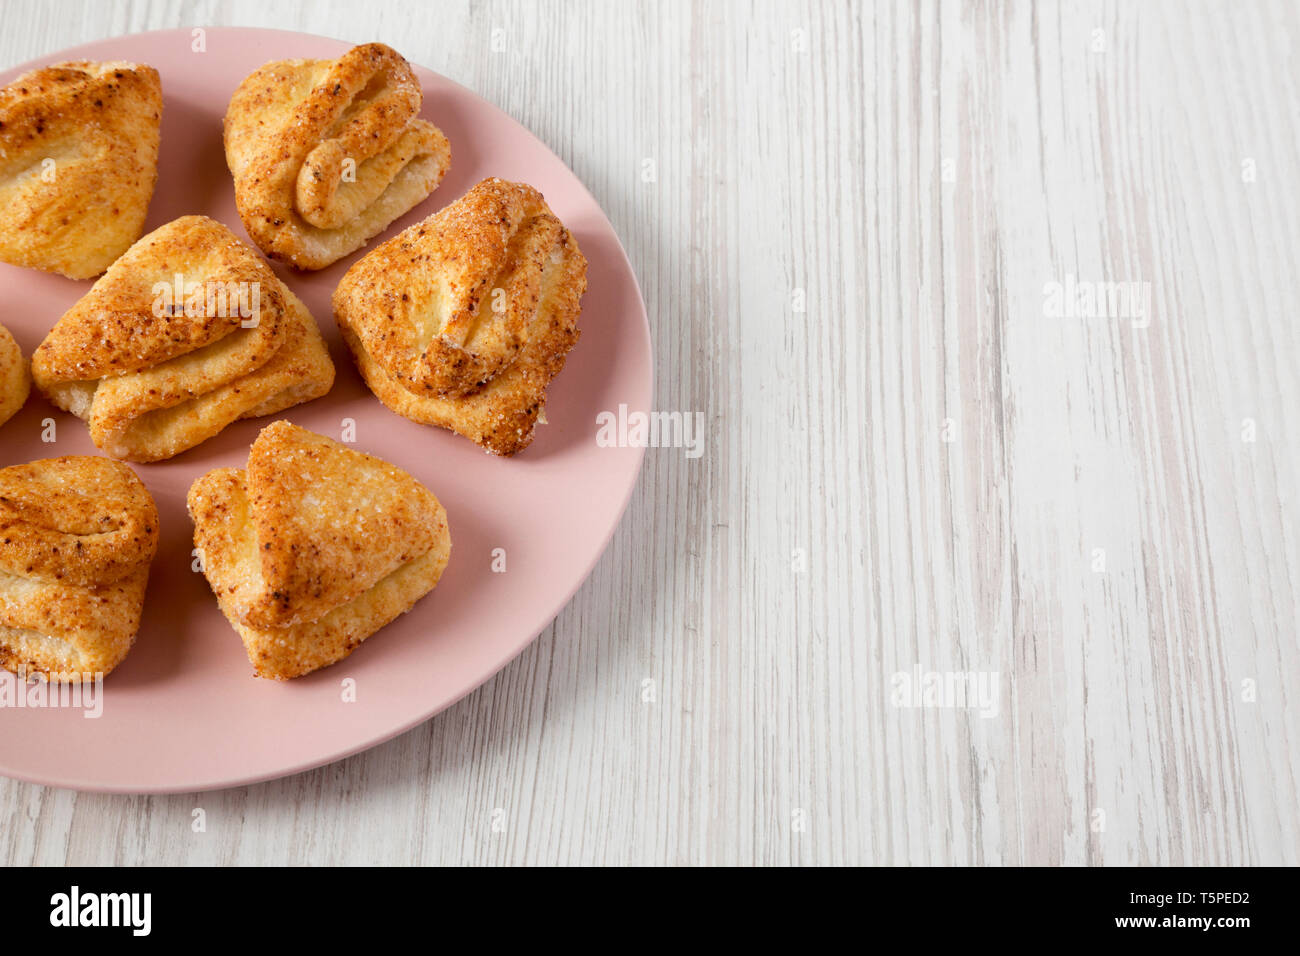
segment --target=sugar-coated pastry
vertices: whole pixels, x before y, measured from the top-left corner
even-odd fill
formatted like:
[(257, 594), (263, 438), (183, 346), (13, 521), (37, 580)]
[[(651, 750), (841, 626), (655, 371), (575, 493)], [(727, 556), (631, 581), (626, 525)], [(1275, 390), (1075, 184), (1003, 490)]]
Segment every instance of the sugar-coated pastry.
[(44, 67), (22, 75), (0, 91), (0, 244), (0, 261), (83, 279), (103, 273), (141, 234), (156, 181), (162, 99), (159, 75), (152, 67), (132, 63), (74, 61)]
[(586, 262), (574, 238), (532, 187), (492, 178), (483, 181), (454, 203), (371, 251), (348, 270), (332, 297), (336, 320), (367, 384), (387, 407), (414, 421), (451, 429), (499, 455), (511, 455), (530, 445), (546, 400), (546, 390), (579, 338), (580, 299), (586, 288)]
[(248, 76), (234, 93), (224, 120), (224, 140), (228, 165), (234, 177), (237, 207), (250, 237), (269, 256), (308, 270), (321, 269), (354, 251), (424, 199), (438, 186), (450, 165), (450, 145), (440, 129), (417, 116), (423, 102), (420, 84), (406, 60), (389, 46), (373, 43), (355, 47), (337, 60), (284, 60), (267, 63)]
[(298, 677), (343, 659), (368, 637), (405, 612), (436, 585), (449, 559), (451, 543), (445, 511), (434, 495), (407, 473), (387, 462), (281, 420), (266, 426), (251, 447), (247, 470), (224, 468), (208, 472), (192, 485), (186, 502), (195, 526), (195, 544), (220, 607), (240, 635), (257, 676), (283, 680)]
[(2, 425), (22, 408), (29, 394), (31, 381), (27, 361), (12, 336), (4, 326), (0, 324), (0, 425)]
[(57, 323), (33, 354), (32, 371), (36, 387), (57, 406), (87, 421), (94, 444), (112, 457), (142, 462), (167, 459), (210, 438), (235, 420), (271, 414), (327, 393), (335, 372), (315, 321), (300, 300), (277, 278), (265, 261), (220, 223), (202, 216), (186, 216), (161, 227), (134, 244)]
[(158, 544), (158, 513), (148, 490), (127, 465), (103, 457), (71, 456), (0, 468), (0, 665), (19, 674), (42, 674), (52, 681), (77, 682), (110, 672), (124, 658), (134, 642), (139, 623), (150, 566)]

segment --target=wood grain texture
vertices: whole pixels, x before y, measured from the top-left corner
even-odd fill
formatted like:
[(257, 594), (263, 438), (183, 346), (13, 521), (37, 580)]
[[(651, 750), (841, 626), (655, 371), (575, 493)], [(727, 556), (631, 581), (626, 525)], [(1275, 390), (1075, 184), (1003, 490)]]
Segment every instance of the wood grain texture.
[[(279, 782), (217, 793), (128, 799), (0, 782), (0, 843), (6, 863), (559, 863), (1300, 864), (1300, 647), (1297, 640), (1300, 357), (1299, 8), (1289, 2), (1019, 3), (366, 3), (87, 3), (5, 0), (0, 60), (8, 66), (69, 45), (126, 32), (197, 24), (272, 26), (387, 43), (491, 99), (546, 141), (594, 192), (626, 244), (652, 315), (660, 409), (704, 412), (710, 431), (702, 458), (652, 449), (623, 525), (586, 586), (535, 644), (478, 692), (418, 729), (361, 756)], [(905, 707), (899, 673), (968, 672), (998, 692), (995, 707)], [(1133, 283), (1150, 300), (1145, 315), (1052, 315), (1051, 284)], [(206, 811), (206, 833), (191, 830), (194, 809)]]

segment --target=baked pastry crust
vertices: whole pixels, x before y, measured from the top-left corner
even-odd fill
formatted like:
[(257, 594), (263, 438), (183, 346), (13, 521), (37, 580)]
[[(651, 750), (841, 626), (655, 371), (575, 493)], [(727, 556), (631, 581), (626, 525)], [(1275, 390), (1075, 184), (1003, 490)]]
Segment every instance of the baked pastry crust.
[(492, 178), (482, 181), (456, 202), (373, 250), (350, 268), (332, 296), (336, 322), (367, 384), (388, 408), (417, 422), (449, 428), (499, 455), (511, 455), (530, 445), (544, 408), (547, 386), (561, 370), (580, 333), (577, 324), (586, 283), (586, 262), (575, 240), (533, 187)]
[(31, 379), (28, 364), (15, 340), (4, 326), (0, 324), (0, 426), (6, 422), (23, 407), (30, 392)]
[(0, 260), (82, 279), (103, 273), (141, 234), (156, 181), (162, 102), (160, 77), (152, 67), (132, 63), (71, 61), (30, 71), (0, 90), (0, 207), (6, 211), (0, 226)]
[(129, 652), (137, 632), (151, 562), (158, 544), (158, 514), (150, 493), (128, 466), (102, 457), (69, 455), (0, 469), (0, 665), (19, 674), (43, 674), (53, 681), (72, 682), (111, 671)]
[(408, 62), (389, 46), (373, 43), (355, 47), (337, 60), (282, 60), (265, 64), (245, 79), (233, 95), (223, 124), (227, 163), (234, 177), (237, 207), (250, 237), (271, 258), (285, 260), (302, 269), (319, 270), (354, 251), (424, 199), (438, 186), (450, 166), (450, 145), (440, 129), (417, 116), (422, 104), (422, 89)]
[[(212, 437), (235, 420), (271, 414), (324, 395), (333, 384), (334, 369), (316, 323), (306, 308), (261, 258), (218, 222), (203, 216), (186, 216), (156, 230), (136, 243), (57, 323), (33, 354), (32, 371), (37, 388), (58, 407), (87, 421), (95, 445), (113, 457), (142, 462), (167, 459)], [(160, 304), (161, 289), (177, 285), (195, 289), (200, 299), (191, 303), (184, 291)]]
[(257, 676), (283, 680), (298, 677), (343, 659), (368, 637), (405, 612), (436, 585), (449, 559), (451, 543), (445, 511), (431, 492), (398, 467), (281, 420), (265, 427), (251, 448), (247, 470), (219, 468), (200, 477), (190, 489), (186, 505), (195, 524), (195, 544), (220, 607), (240, 635)]

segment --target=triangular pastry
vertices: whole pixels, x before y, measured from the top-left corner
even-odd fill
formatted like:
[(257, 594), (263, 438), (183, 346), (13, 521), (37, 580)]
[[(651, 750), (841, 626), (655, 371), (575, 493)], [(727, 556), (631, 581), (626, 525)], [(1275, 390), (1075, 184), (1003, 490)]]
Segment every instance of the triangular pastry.
[(28, 363), (12, 336), (4, 326), (0, 324), (0, 425), (2, 425), (21, 409), (29, 395), (31, 382)]
[(534, 188), (493, 178), (482, 181), (461, 198), (367, 254), (347, 271), (332, 297), (336, 320), (367, 384), (387, 407), (417, 422), (449, 428), (499, 455), (512, 455), (529, 445), (546, 402), (546, 390), (579, 338), (580, 299), (586, 288), (586, 262), (575, 240)]
[(247, 470), (220, 468), (203, 475), (191, 487), (187, 501), (205, 574), (226, 617), (240, 634), (257, 676), (279, 679), (295, 678), (343, 659), (371, 635), (408, 610), (436, 585), (449, 559), (451, 543), (445, 511), (434, 495), (406, 472), (382, 460), (281, 420), (266, 426), (251, 447)]
[(321, 269), (354, 251), (424, 199), (438, 186), (450, 165), (450, 145), (440, 129), (417, 116), (422, 104), (422, 89), (408, 62), (389, 46), (373, 43), (355, 47), (337, 60), (284, 60), (267, 63), (248, 76), (234, 93), (225, 116), (224, 137), (227, 161), (234, 178), (237, 207), (250, 237), (269, 256), (308, 270)]
[(161, 227), (134, 244), (57, 323), (33, 354), (32, 371), (37, 388), (57, 406), (87, 421), (94, 444), (113, 457), (142, 462), (166, 459), (205, 441), (236, 420), (270, 414), (323, 395), (332, 387), (334, 370), (317, 325), (303, 304), (256, 254), (220, 223), (202, 216), (186, 216)]
[(102, 457), (71, 456), (0, 468), (0, 665), (19, 674), (44, 674), (51, 680), (73, 682), (108, 673), (127, 655), (138, 628), (149, 571), (158, 543), (158, 513), (148, 490), (128, 466)]
[(160, 77), (152, 67), (130, 63), (75, 61), (44, 67), (22, 75), (0, 91), (0, 206), (5, 214), (0, 223), (0, 260), (82, 279), (103, 273), (141, 234), (156, 181), (162, 105)]

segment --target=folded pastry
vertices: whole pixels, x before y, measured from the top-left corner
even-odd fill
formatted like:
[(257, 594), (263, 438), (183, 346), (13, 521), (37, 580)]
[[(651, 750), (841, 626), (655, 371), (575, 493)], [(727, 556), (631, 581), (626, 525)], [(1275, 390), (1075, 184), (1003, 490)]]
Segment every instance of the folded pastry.
[(0, 260), (82, 279), (100, 274), (140, 236), (156, 181), (162, 99), (159, 75), (152, 67), (129, 63), (75, 61), (41, 68), (22, 75), (0, 91), (0, 206), (6, 214), (0, 221)]
[(27, 362), (12, 336), (4, 326), (0, 324), (0, 425), (2, 425), (21, 409), (25, 403), (30, 391), (30, 376)]
[(152, 496), (128, 466), (102, 457), (74, 456), (37, 461), (0, 469), (0, 665), (19, 674), (43, 674), (54, 681), (77, 682), (110, 672), (130, 651), (138, 627), (149, 571), (158, 543), (158, 516)]
[(349, 269), (332, 296), (336, 320), (367, 384), (387, 407), (412, 420), (451, 429), (499, 455), (511, 455), (530, 445), (546, 399), (546, 390), (579, 338), (580, 299), (586, 288), (586, 262), (574, 238), (532, 187), (492, 178), (482, 181), (456, 202), (373, 250)]
[(186, 216), (161, 227), (134, 244), (57, 323), (32, 356), (32, 373), (37, 388), (55, 405), (87, 421), (94, 444), (111, 456), (144, 463), (169, 458), (206, 440), (236, 420), (271, 414), (327, 393), (335, 373), (315, 319), (261, 258), (219, 223), (203, 216)]
[(437, 187), (450, 166), (450, 145), (441, 130), (417, 116), (422, 104), (422, 89), (408, 62), (389, 46), (373, 43), (355, 47), (337, 60), (284, 60), (267, 63), (247, 77), (235, 91), (224, 119), (226, 158), (234, 178), (237, 207), (250, 237), (269, 257), (285, 260), (302, 269), (321, 269), (354, 251), (424, 199)]
[(451, 544), (445, 512), (435, 496), (407, 473), (386, 462), (281, 420), (266, 426), (251, 447), (247, 470), (216, 469), (196, 480), (186, 500), (195, 526), (195, 544), (221, 609), (242, 638), (256, 675), (281, 680), (300, 676), (343, 659), (363, 641), (410, 608), (436, 585), (447, 563)]

